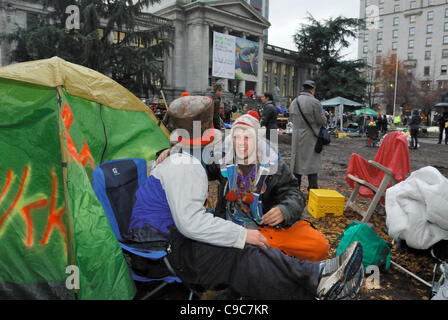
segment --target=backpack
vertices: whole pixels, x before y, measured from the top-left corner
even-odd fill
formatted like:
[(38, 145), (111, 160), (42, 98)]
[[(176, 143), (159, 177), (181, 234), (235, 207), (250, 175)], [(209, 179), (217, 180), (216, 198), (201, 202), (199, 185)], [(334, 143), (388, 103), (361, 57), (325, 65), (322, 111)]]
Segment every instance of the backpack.
[(387, 271), (390, 267), (391, 255), (391, 244), (390, 244), (379, 236), (371, 227), (364, 223), (361, 223), (357, 221), (353, 221), (348, 226), (344, 232), (335, 240), (341, 240), (338, 246), (336, 256), (340, 255), (353, 241), (357, 241), (361, 243), (363, 250), (363, 257), (362, 261), (365, 268), (371, 265), (384, 266)]

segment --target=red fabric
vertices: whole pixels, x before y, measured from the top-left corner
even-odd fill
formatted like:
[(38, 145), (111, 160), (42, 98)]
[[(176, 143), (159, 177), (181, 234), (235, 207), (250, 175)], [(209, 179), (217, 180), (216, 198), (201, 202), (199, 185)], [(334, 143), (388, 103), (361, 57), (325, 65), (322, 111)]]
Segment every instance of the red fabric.
[(179, 136), (178, 138), (178, 142), (185, 145), (196, 146), (204, 146), (210, 143), (214, 140), (215, 136), (214, 126), (212, 124), (212, 130), (206, 130), (205, 134), (203, 136), (193, 139), (184, 139), (183, 137)]
[(259, 122), (260, 118), (258, 114), (255, 110), (251, 110), (246, 114), (248, 114), (252, 116), (258, 120)]
[(243, 197), (243, 202), (247, 203), (248, 204), (252, 204), (254, 201), (254, 197), (252, 193), (250, 193), (250, 194)]
[(246, 92), (246, 96), (249, 98), (251, 98), (255, 92), (254, 90), (250, 90)]
[(227, 193), (225, 197), (227, 201), (231, 202), (235, 202), (237, 198), (236, 194), (232, 189), (231, 191)]
[[(377, 153), (373, 161), (374, 161), (386, 167), (392, 171), (395, 180), (398, 182), (405, 180), (406, 175), (410, 173), (410, 160), (408, 144), (406, 136), (402, 132), (397, 131), (389, 133), (385, 136)], [(352, 154), (349, 161), (345, 179), (348, 185), (354, 189), (356, 182), (348, 178), (348, 173), (371, 184), (378, 188), (384, 176), (384, 172), (369, 164), (368, 161), (357, 154)], [(373, 198), (375, 193), (366, 187), (360, 186), (359, 195), (369, 198)], [(384, 204), (384, 196), (380, 201)]]

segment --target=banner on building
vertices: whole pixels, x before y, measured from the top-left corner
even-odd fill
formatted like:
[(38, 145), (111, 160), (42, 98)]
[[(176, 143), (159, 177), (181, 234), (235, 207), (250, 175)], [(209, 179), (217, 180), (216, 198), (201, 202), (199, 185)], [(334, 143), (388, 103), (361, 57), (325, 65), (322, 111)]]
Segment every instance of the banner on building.
[(257, 82), (258, 78), (259, 43), (242, 38), (215, 32), (214, 31), (213, 54), (212, 77), (243, 80)]
[(235, 59), (236, 43), (235, 38), (236, 37), (216, 32), (214, 32), (213, 53), (212, 76), (221, 78), (234, 79), (235, 77)]
[(242, 80), (257, 82), (258, 80), (258, 68), (259, 46), (257, 42), (252, 41), (242, 38), (236, 38), (235, 71), (235, 79)]

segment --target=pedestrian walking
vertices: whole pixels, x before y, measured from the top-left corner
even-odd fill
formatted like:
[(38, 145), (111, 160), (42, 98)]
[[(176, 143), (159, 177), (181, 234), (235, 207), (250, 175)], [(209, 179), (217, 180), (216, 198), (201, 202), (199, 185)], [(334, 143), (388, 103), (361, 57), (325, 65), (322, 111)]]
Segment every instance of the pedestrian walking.
[(443, 136), (443, 132), (445, 131), (445, 144), (448, 144), (448, 130), (447, 126), (448, 120), (448, 111), (444, 111), (443, 113), (439, 114), (439, 118), (438, 122), (439, 126), (439, 139), (438, 144), (441, 144)]
[(385, 134), (387, 133), (388, 129), (388, 122), (387, 115), (385, 114), (383, 115), (382, 128), (382, 133)]
[(421, 118), (419, 113), (418, 110), (413, 110), (412, 115), (412, 117), (409, 123), (411, 136), (411, 148), (417, 149), (418, 147), (418, 135), (421, 122)]
[[(315, 153), (315, 146), (320, 128), (325, 125), (326, 120), (321, 103), (314, 97), (316, 86), (314, 81), (308, 80), (304, 82), (303, 90), (296, 99), (292, 102), (290, 115), (293, 125), (291, 164), (291, 170), (298, 179), (300, 188), (302, 175), (307, 175), (309, 184), (308, 189), (318, 189), (318, 174), (321, 169), (321, 165), (322, 153)], [(311, 125), (309, 127), (306, 121)]]
[(262, 106), (261, 119), (261, 126), (266, 128), (266, 139), (270, 141), (271, 135), (271, 130), (277, 130), (278, 127), (277, 124), (278, 111), (273, 102), (273, 97), (271, 93), (264, 93), (261, 97)]
[(221, 110), (222, 98), (222, 97), (224, 93), (224, 88), (223, 84), (219, 83), (215, 83), (213, 86), (213, 91), (207, 94), (206, 96), (209, 96), (213, 101), (214, 106), (213, 107), (214, 110), (213, 115), (213, 122), (214, 128), (219, 129), (224, 129), (224, 120), (223, 122), (224, 114), (224, 109)]
[(358, 118), (357, 123), (358, 123), (359, 131), (360, 135), (363, 135), (365, 130), (365, 118), (363, 113), (362, 112)]

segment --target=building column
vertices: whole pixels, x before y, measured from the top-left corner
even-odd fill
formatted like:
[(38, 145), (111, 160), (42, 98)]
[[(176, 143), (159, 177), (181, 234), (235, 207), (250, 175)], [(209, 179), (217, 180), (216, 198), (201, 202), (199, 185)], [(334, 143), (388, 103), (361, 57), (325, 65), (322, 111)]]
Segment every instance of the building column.
[[(227, 92), (229, 92), (229, 83), (228, 79), (224, 79), (220, 80), (221, 84), (222, 82), (224, 86), (224, 91)], [(229, 28), (225, 27), (224, 28), (223, 34), (229, 35), (229, 30), (230, 32)]]
[(203, 24), (202, 27), (202, 65), (201, 72), (202, 76), (201, 87), (200, 92), (204, 92), (208, 89), (209, 85), (209, 63), (203, 63), (203, 61), (210, 61), (210, 26), (207, 24)]
[(275, 77), (274, 70), (274, 64), (276, 63), (273, 59), (271, 62), (271, 67), (272, 68), (268, 69), (269, 75), (268, 92), (273, 93), (274, 85), (274, 75)]
[(193, 94), (197, 94), (206, 91), (208, 87), (209, 63), (204, 63), (204, 61), (209, 61), (209, 24), (195, 23), (188, 25), (188, 34), (187, 49), (184, 53), (187, 57), (187, 63), (185, 67), (187, 75), (186, 80), (187, 86), (186, 90)]
[(188, 85), (186, 79), (187, 73), (184, 67), (187, 63), (187, 58), (184, 53), (185, 53), (187, 46), (187, 40), (188, 34), (184, 33), (185, 28), (184, 23), (179, 19), (177, 18), (173, 21), (175, 30), (174, 37), (174, 43), (172, 59), (173, 63), (172, 70), (172, 79), (171, 84), (174, 89), (185, 91), (189, 91)]
[(277, 73), (275, 76), (275, 80), (277, 83), (276, 87), (274, 81), (274, 89), (272, 93), (274, 95), (274, 99), (276, 98), (280, 99), (281, 98), (282, 84), (282, 75), (283, 63), (279, 62), (277, 62)]
[(257, 95), (261, 96), (263, 92), (264, 72), (264, 41), (263, 36), (260, 36), (259, 41), (259, 47), (258, 66), (258, 82), (256, 88)]

